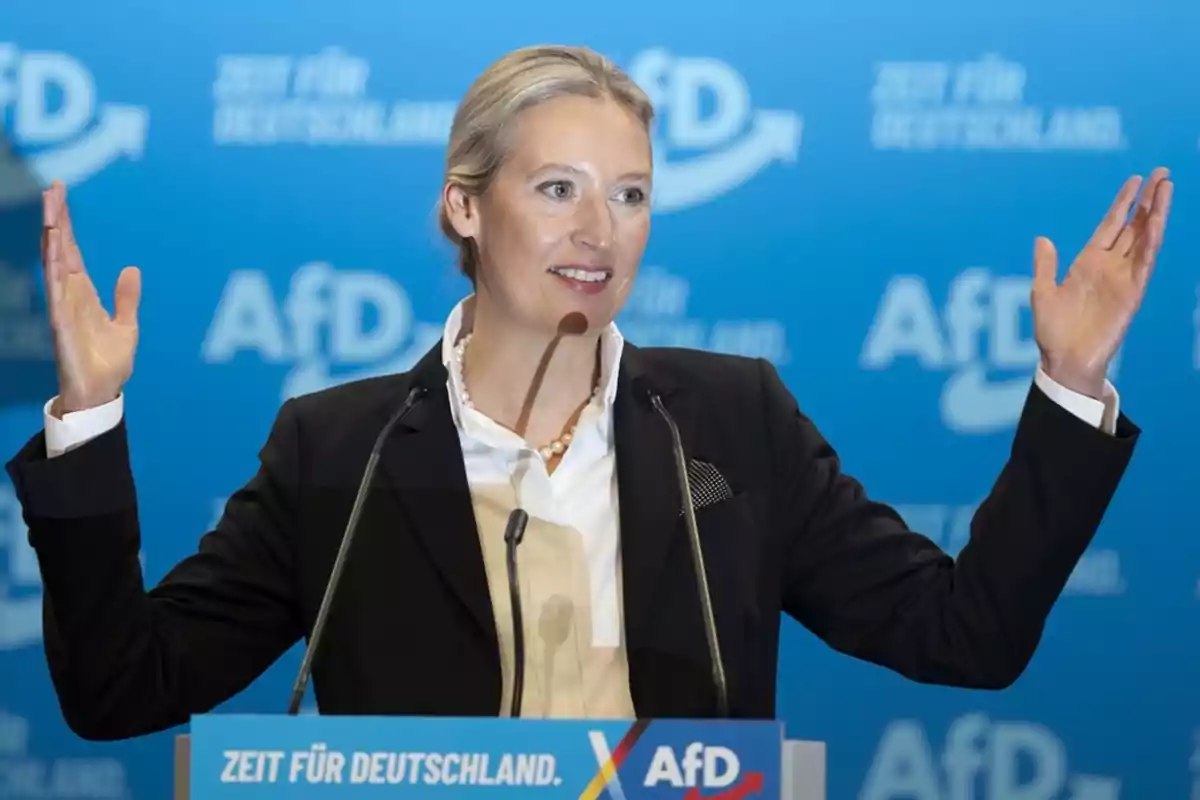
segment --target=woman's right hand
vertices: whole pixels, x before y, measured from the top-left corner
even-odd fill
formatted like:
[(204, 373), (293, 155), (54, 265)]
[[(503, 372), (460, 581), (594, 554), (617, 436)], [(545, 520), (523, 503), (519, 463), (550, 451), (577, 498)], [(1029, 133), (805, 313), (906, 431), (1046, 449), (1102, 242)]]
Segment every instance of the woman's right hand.
[(103, 308), (94, 285), (86, 272), (80, 250), (74, 236), (66, 201), (66, 187), (56, 180), (43, 194), (43, 221), (42, 254), (48, 309), (54, 345), (60, 394), (50, 410), (56, 416), (100, 406), (117, 398), (131, 374), (138, 338), (137, 312), (141, 290), (139, 269), (127, 266), (120, 274), (117, 282), (112, 316)]

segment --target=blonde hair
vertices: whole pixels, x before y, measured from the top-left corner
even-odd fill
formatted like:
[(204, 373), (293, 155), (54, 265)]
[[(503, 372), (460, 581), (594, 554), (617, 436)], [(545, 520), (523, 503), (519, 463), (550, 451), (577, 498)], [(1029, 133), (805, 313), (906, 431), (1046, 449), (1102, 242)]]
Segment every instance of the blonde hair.
[[(446, 158), (445, 182), (457, 184), (469, 196), (478, 196), (486, 190), (504, 161), (511, 143), (507, 135), (517, 115), (528, 108), (558, 97), (568, 96), (605, 97), (613, 100), (633, 113), (649, 131), (654, 115), (653, 105), (644, 91), (622, 70), (603, 56), (585, 47), (548, 45), (538, 45), (512, 51), (493, 63), (475, 80), (458, 106), (452, 124)], [(478, 264), (473, 242), (464, 240), (453, 227), (443, 203), (439, 199), (437, 212), (441, 231), (459, 250), (459, 269), (474, 283)]]

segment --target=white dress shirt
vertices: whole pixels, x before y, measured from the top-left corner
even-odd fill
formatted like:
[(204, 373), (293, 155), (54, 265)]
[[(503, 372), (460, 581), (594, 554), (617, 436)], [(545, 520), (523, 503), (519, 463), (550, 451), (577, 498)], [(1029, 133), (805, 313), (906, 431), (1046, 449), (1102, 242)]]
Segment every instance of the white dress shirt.
[(625, 341), (613, 323), (601, 335), (600, 391), (581, 414), (570, 445), (552, 474), (536, 448), (546, 443), (532, 444), (463, 402), (463, 376), (453, 353), (463, 321), (464, 300), (451, 313), (445, 325), (442, 348), (443, 362), (447, 368), (451, 411), (460, 435), (468, 482), (474, 492), (501, 487), (510, 491), (514, 501), (534, 518), (573, 529), (582, 537), (591, 591), (593, 645), (615, 647), (620, 644), (621, 628), (616, 582), (618, 498), (615, 467), (615, 435), (612, 410), (616, 394), (619, 360)]
[[(536, 448), (544, 443), (530, 443), (463, 402), (463, 378), (453, 350), (463, 324), (465, 299), (452, 310), (445, 324), (442, 347), (452, 416), (458, 429), (500, 638), (504, 687), (502, 714), (508, 711), (512, 668), (511, 623), (503, 533), (509, 512), (519, 504), (531, 518), (520, 551), (519, 567), (527, 653), (524, 716), (632, 718), (624, 645), (613, 407), (624, 340), (614, 323), (602, 333), (600, 390), (581, 416), (570, 445), (552, 474)], [(52, 400), (45, 405), (45, 433), (49, 458), (79, 446), (118, 425), (123, 413), (123, 395), (104, 405), (55, 418), (50, 412)], [(1107, 381), (1103, 401), (1080, 395), (1056, 383), (1039, 367), (1034, 380), (1052, 400), (1089, 424), (1113, 434), (1119, 409), (1119, 397)]]

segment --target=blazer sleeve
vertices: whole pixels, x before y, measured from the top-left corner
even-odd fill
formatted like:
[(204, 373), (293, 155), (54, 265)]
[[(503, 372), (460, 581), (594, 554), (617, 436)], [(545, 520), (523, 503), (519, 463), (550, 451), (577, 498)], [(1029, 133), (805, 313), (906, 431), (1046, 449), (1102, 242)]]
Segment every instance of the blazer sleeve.
[[(231, 497), (216, 528), (201, 538), (197, 552), (180, 562), (154, 587), (146, 591), (139, 559), (140, 525), (125, 422), (86, 444), (52, 459), (46, 458), (44, 433), (33, 438), (7, 465), (40, 566), (44, 595), (44, 642), (50, 673), (66, 723), (75, 733), (88, 740), (117, 740), (163, 730), (186, 722), (192, 714), (207, 712), (246, 687), (300, 638), (291, 539), (295, 526), (298, 478), (298, 436), (293, 404), (289, 400), (279, 412), (253, 478)], [(175, 466), (178, 480), (189, 481), (188, 462), (180, 457)]]
[[(799, 408), (772, 366), (763, 362), (763, 383), (774, 474), (774, 506), (786, 551), (782, 591), (783, 609), (836, 650), (885, 667), (918, 682), (971, 688), (1003, 688), (1012, 684), (1028, 665), (1040, 641), (1048, 615), (1097, 530), (1130, 459), (1140, 430), (1123, 414), (1118, 419), (1114, 436), (1089, 426), (1033, 386), (1026, 401), (1007, 460), (992, 489), (973, 517), (969, 541), (954, 560), (926, 536), (910, 530), (895, 510), (868, 497), (860, 483), (842, 471), (838, 455)], [(905, 468), (919, 453), (896, 458), (896, 468)]]

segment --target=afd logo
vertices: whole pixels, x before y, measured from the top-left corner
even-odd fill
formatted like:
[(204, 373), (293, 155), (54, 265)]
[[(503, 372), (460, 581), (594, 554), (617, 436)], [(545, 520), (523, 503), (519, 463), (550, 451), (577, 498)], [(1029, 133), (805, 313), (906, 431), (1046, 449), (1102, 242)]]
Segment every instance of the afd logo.
[[(683, 748), (682, 757), (671, 745), (660, 745), (656, 749), (642, 783), (644, 787), (655, 788), (664, 786), (686, 790), (682, 800), (732, 800), (761, 794), (764, 776), (757, 772), (742, 773), (740, 762), (735, 752), (729, 748), (693, 742)], [(604, 734), (598, 731), (589, 731), (589, 737), (599, 769), (597, 779), (581, 797), (592, 800), (605, 790), (615, 800), (626, 800), (618, 771), (641, 730), (636, 726), (630, 735), (634, 741), (622, 740), (615, 753), (610, 750)]]
[[(706, 203), (750, 180), (773, 162), (792, 163), (797, 159), (803, 131), (803, 117), (790, 110), (753, 110), (748, 84), (738, 71), (726, 63), (712, 58), (674, 56), (661, 47), (640, 52), (626, 68), (631, 78), (648, 94), (658, 113), (654, 138), (654, 209), (659, 212), (678, 211)], [(691, 159), (667, 160), (667, 152), (689, 150), (697, 153)], [(701, 114), (708, 103), (715, 107), (711, 113)]]
[(980, 712), (959, 717), (950, 725), (941, 755), (935, 755), (920, 724), (914, 720), (898, 720), (886, 728), (857, 800), (1120, 800), (1121, 781), (1111, 776), (1069, 773), (1066, 749), (1060, 738), (1043, 726), (1032, 722), (993, 722)]
[[(126, 104), (98, 103), (95, 78), (85, 66), (69, 54), (57, 52), (21, 52), (13, 42), (0, 42), (0, 109), (10, 141), (21, 149), (25, 165), (20, 165), (13, 151), (0, 152), (0, 204), (13, 205), (36, 199), (44, 185), (57, 178), (69, 185), (81, 183), (121, 157), (138, 159), (144, 151), (148, 125), (147, 109)], [(40, 183), (21, 178), (31, 171)]]
[(12, 489), (8, 485), (0, 487), (0, 651), (14, 650), (38, 644), (42, 638), (42, 602), (40, 573), (35, 553), (28, 543), (28, 532), (22, 518), (20, 506)]
[[(1041, 355), (1032, 336), (1030, 301), (1032, 277), (993, 274), (984, 267), (973, 267), (960, 274), (951, 282), (943, 308), (937, 310), (924, 277), (913, 275), (895, 275), (886, 288), (861, 351), (860, 366), (867, 370), (885, 370), (893, 367), (900, 358), (911, 358), (922, 370), (951, 373), (940, 394), (941, 419), (948, 428), (961, 434), (988, 434), (1016, 425)], [(1115, 379), (1120, 354), (1110, 366), (1109, 377)]]
[[(202, 360), (210, 365), (228, 363), (241, 353), (249, 353), (264, 363), (290, 365), (281, 387), (281, 400), (321, 390), (350, 381), (409, 370), (441, 337), (444, 325), (415, 321), (410, 297), (403, 287), (384, 274), (366, 271), (339, 270), (324, 261), (304, 264), (292, 275), (286, 297), (277, 301), (265, 272), (254, 270), (234, 271), (229, 277), (202, 345)], [(337, 367), (353, 367), (349, 372)]]

